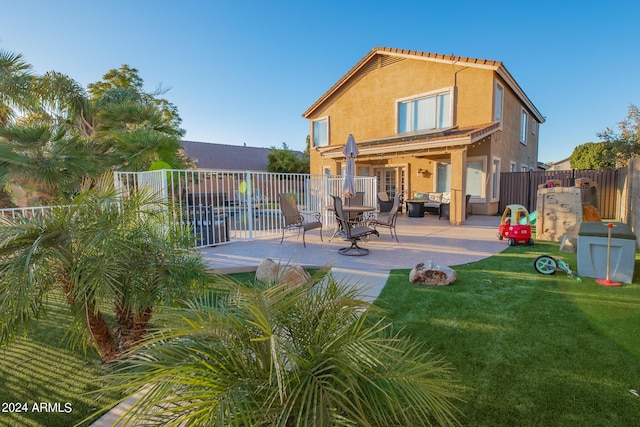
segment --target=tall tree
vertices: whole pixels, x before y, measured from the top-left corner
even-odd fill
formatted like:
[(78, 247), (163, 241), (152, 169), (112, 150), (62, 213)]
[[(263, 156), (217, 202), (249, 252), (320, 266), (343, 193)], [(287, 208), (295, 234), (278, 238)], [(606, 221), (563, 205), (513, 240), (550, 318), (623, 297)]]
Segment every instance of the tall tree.
[(268, 156), (268, 172), (287, 173), (309, 173), (310, 166), (308, 157), (300, 156), (289, 148), (287, 144), (283, 142), (282, 144), (282, 148), (271, 147)]
[(593, 143), (595, 142), (590, 142), (577, 146), (572, 153), (570, 157), (570, 164), (573, 169), (587, 170), (615, 168), (616, 164), (616, 154), (611, 145), (605, 142)]
[(181, 120), (176, 106), (160, 96), (166, 93), (170, 89), (165, 89), (160, 85), (152, 92), (144, 92), (144, 82), (137, 69), (133, 68), (126, 64), (117, 69), (113, 69), (106, 73), (100, 82), (93, 83), (88, 85), (88, 90), (93, 101), (99, 104), (119, 102), (132, 102), (154, 107), (159, 113), (165, 123), (165, 129), (171, 129), (173, 133), (180, 137), (184, 136), (184, 130), (180, 129)]
[[(47, 314), (43, 309), (44, 301), (53, 294), (62, 294), (75, 318), (76, 325), (64, 325), (71, 331), (80, 331), (79, 342), (93, 344), (105, 361), (113, 361), (145, 337), (156, 305), (173, 297), (185, 294), (192, 284), (206, 280), (205, 265), (197, 252), (185, 248), (193, 244), (193, 237), (184, 230), (165, 227), (169, 219), (165, 209), (159, 209), (155, 198), (144, 194), (124, 199), (118, 196), (111, 183), (98, 182), (92, 189), (87, 186), (67, 205), (50, 208), (48, 215), (35, 215), (29, 218), (1, 218), (0, 244), (0, 342), (5, 343)], [(108, 321), (105, 313), (111, 311), (115, 314), (113, 324)]]
[(622, 121), (618, 123), (618, 132), (608, 127), (597, 135), (612, 148), (610, 150), (616, 154), (615, 158), (617, 167), (626, 166), (631, 158), (635, 158), (640, 156), (640, 112), (637, 106), (630, 104), (626, 118)]
[(144, 92), (144, 82), (136, 69), (125, 64), (118, 69), (111, 70), (103, 76), (103, 80), (88, 85), (91, 103), (95, 106), (97, 123), (95, 136), (103, 155), (111, 160), (113, 168), (131, 171), (147, 170), (154, 161), (163, 161), (175, 168), (183, 168), (188, 166), (187, 160), (181, 152), (180, 138), (184, 135), (184, 130), (179, 128), (181, 121), (176, 107), (165, 99), (157, 97), (167, 91), (159, 88), (153, 93)]

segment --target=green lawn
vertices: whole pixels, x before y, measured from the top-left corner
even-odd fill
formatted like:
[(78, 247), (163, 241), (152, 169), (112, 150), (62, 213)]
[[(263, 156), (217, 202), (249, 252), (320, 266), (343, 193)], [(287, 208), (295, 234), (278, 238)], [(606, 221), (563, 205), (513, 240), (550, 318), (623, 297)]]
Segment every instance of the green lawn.
[(630, 426), (640, 423), (640, 399), (629, 392), (630, 389), (640, 390), (640, 286), (636, 284), (613, 288), (604, 287), (587, 278), (580, 282), (562, 273), (545, 276), (534, 271), (533, 260), (540, 254), (560, 256), (577, 271), (575, 254), (559, 253), (557, 244), (538, 242), (533, 247), (521, 246), (507, 248), (504, 252), (483, 261), (454, 267), (458, 275), (456, 283), (447, 287), (423, 287), (408, 283), (408, 269), (393, 272), (377, 303), (386, 309), (394, 325), (448, 359), (455, 368), (465, 391), (465, 403), (462, 407), (464, 425), (500, 426), (531, 425)]
[(48, 306), (48, 317), (26, 338), (20, 338), (14, 343), (0, 348), (0, 375), (2, 379), (0, 389), (0, 426), (41, 426), (46, 427), (71, 426), (91, 415), (97, 410), (107, 404), (108, 400), (87, 392), (95, 390), (102, 385), (100, 378), (105, 372), (100, 357), (90, 348), (85, 355), (81, 349), (72, 350), (66, 345), (64, 325), (68, 325), (72, 320), (64, 301), (50, 298)]
[[(613, 288), (602, 287), (586, 277), (581, 283), (561, 273), (546, 277), (535, 272), (532, 262), (540, 254), (560, 255), (576, 270), (575, 254), (559, 254), (557, 244), (537, 242), (534, 247), (520, 246), (507, 248), (503, 253), (478, 262), (454, 267), (458, 274), (457, 283), (447, 287), (421, 287), (408, 283), (408, 270), (394, 270), (377, 303), (384, 308), (394, 324), (451, 362), (464, 389), (463, 425), (493, 426), (536, 425), (625, 426), (636, 425), (640, 419), (640, 399), (629, 393), (630, 389), (640, 390), (640, 284), (640, 261), (636, 266), (636, 284)], [(71, 321), (66, 308), (60, 301), (50, 301), (49, 316), (32, 335), (0, 350), (1, 402), (28, 403), (28, 413), (0, 412), (0, 426), (72, 426), (107, 403), (89, 392), (98, 388), (105, 369), (96, 354), (90, 351), (86, 356), (79, 350), (71, 351), (65, 346), (63, 324)], [(33, 412), (33, 403), (59, 403), (60, 412)], [(253, 273), (232, 276), (239, 281), (253, 280)], [(70, 413), (64, 411), (68, 402), (72, 409)]]

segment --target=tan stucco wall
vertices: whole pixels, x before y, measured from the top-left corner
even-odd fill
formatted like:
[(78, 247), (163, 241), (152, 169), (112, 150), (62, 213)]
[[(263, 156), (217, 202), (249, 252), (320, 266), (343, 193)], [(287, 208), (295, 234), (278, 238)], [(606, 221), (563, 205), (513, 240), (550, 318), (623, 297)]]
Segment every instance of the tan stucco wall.
[(457, 99), (457, 109), (454, 113), (453, 125), (464, 126), (491, 122), (492, 109), (493, 71), (488, 69), (468, 68), (424, 61), (406, 59), (400, 62), (369, 71), (366, 75), (356, 79), (327, 105), (316, 111), (310, 120), (329, 116), (329, 145), (343, 145), (349, 134), (353, 134), (357, 141), (367, 139), (393, 135), (397, 133), (396, 116), (397, 100), (441, 89), (455, 87), (454, 95)]
[(515, 161), (517, 165), (517, 171), (520, 171), (523, 164), (537, 171), (538, 153), (538, 146), (540, 126), (536, 125), (535, 135), (532, 131), (531, 124), (535, 119), (531, 112), (527, 110), (528, 116), (527, 145), (520, 143), (521, 115), (523, 105), (513, 92), (498, 78), (505, 89), (504, 94), (504, 102), (502, 131), (495, 134), (492, 146), (492, 156), (500, 157), (502, 170), (504, 172), (509, 171), (510, 161)]
[[(510, 171), (510, 161), (515, 161), (518, 172), (523, 164), (535, 168), (537, 164), (539, 125), (534, 136), (529, 132), (527, 145), (520, 144), (520, 117), (522, 104), (515, 94), (493, 69), (481, 68), (411, 59), (404, 59), (386, 66), (370, 68), (368, 72), (353, 77), (340, 91), (313, 112), (310, 117), (310, 132), (312, 133), (312, 120), (329, 117), (329, 146), (344, 146), (349, 134), (353, 134), (357, 141), (386, 137), (397, 134), (397, 100), (439, 90), (454, 87), (452, 125), (462, 127), (490, 123), (493, 118), (493, 103), (495, 80), (500, 81), (504, 89), (503, 125), (501, 129), (481, 142), (468, 147), (464, 157), (486, 156), (487, 178), (485, 183), (486, 205), (474, 207), (474, 213), (492, 214), (497, 212), (498, 202), (490, 202), (490, 177), (492, 160), (496, 157), (501, 159), (501, 171)], [(438, 157), (418, 158), (414, 156), (377, 156), (370, 158), (358, 158), (357, 163), (374, 166), (388, 163), (408, 165), (406, 184), (410, 198), (415, 191), (435, 191), (435, 163), (439, 159), (451, 162), (451, 154)], [(331, 166), (331, 173), (340, 174), (340, 160), (322, 158), (317, 150), (311, 149), (311, 173), (322, 173), (325, 166)], [(427, 172), (418, 176), (417, 169), (423, 169)], [(529, 120), (535, 120), (530, 111)]]

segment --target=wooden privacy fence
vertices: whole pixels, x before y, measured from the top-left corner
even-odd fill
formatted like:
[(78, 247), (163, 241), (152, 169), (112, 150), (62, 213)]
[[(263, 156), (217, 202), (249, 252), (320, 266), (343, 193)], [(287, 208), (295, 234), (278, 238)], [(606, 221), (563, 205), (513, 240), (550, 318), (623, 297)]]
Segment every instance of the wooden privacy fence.
[(596, 170), (575, 170), (553, 171), (501, 172), (499, 212), (503, 212), (506, 206), (512, 204), (520, 204), (524, 206), (531, 212), (536, 209), (537, 191), (538, 185), (543, 184), (552, 179), (560, 180), (563, 186), (574, 186), (576, 178), (589, 178), (596, 184), (598, 192), (598, 210), (601, 218), (616, 218), (618, 202), (617, 198), (618, 192), (618, 182), (621, 170), (612, 169)]

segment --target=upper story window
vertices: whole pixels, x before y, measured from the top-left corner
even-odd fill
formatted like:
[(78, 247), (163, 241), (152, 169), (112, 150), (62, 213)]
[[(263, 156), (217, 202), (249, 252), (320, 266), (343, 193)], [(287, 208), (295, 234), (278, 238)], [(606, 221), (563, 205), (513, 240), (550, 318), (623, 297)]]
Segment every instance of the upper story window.
[(329, 144), (328, 122), (328, 118), (323, 118), (318, 120), (313, 121), (313, 147), (325, 146)]
[(447, 128), (451, 126), (452, 107), (451, 96), (451, 89), (444, 92), (434, 93), (399, 101), (398, 104), (398, 133), (423, 130)]
[(503, 113), (503, 100), (504, 90), (503, 86), (496, 82), (494, 96), (494, 106), (493, 117), (494, 121), (502, 122)]
[(520, 142), (525, 145), (527, 144), (528, 116), (527, 112), (523, 109), (522, 108), (521, 117), (521, 123), (520, 138)]

